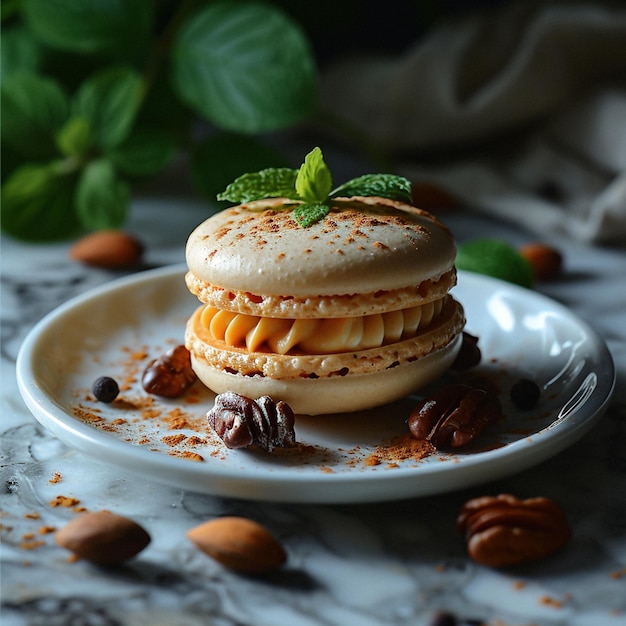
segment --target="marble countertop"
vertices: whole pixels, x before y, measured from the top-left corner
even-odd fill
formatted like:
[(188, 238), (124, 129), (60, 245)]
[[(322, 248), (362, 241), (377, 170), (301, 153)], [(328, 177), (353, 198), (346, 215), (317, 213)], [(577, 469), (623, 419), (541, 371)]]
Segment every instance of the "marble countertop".
[[(565, 272), (559, 281), (539, 284), (537, 289), (570, 308), (604, 338), (615, 360), (618, 376), (616, 394), (606, 414), (584, 439), (537, 466), (504, 479), (445, 494), (400, 501), (352, 505), (282, 504), (247, 501), (204, 495), (146, 480), (113, 466), (104, 465), (58, 441), (33, 418), (20, 397), (15, 377), (15, 359), (23, 338), (42, 316), (71, 297), (121, 276), (117, 273), (80, 266), (67, 258), (68, 244), (34, 245), (2, 239), (2, 314), (1, 409), (2, 488), (0, 494), (2, 534), (2, 626), (118, 626), (198, 626), (202, 625), (307, 626), (431, 625), (447, 611), (449, 624), (600, 626), (626, 624), (626, 250), (591, 247), (565, 240), (551, 241), (565, 253)], [(503, 571), (474, 564), (454, 526), (461, 505), (470, 497), (504, 492), (522, 497), (547, 496), (562, 504), (573, 531), (568, 547), (548, 559)], [(90, 510), (107, 509), (135, 519), (149, 531), (153, 541), (138, 557), (117, 568), (104, 568), (68, 559), (68, 552), (54, 544), (53, 532), (77, 515), (71, 508), (50, 505), (61, 494)], [(232, 574), (194, 548), (184, 535), (189, 528), (221, 515), (241, 515), (261, 521), (281, 540), (289, 555), (285, 568), (270, 576), (255, 578)], [(205, 214), (194, 202), (137, 199), (128, 228), (146, 243), (145, 266), (158, 266), (182, 262), (185, 237)], [(451, 211), (443, 217), (459, 241), (486, 236), (502, 237), (519, 244), (537, 237), (490, 220)]]

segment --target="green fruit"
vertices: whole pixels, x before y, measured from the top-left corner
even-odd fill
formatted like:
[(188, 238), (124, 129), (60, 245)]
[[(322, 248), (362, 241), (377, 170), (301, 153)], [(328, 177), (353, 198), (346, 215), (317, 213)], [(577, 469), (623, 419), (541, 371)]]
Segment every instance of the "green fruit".
[(534, 282), (531, 264), (515, 248), (501, 240), (493, 239), (482, 239), (468, 242), (459, 246), (457, 251), (456, 264), (458, 269), (470, 271), (494, 277), (528, 288), (532, 288)]

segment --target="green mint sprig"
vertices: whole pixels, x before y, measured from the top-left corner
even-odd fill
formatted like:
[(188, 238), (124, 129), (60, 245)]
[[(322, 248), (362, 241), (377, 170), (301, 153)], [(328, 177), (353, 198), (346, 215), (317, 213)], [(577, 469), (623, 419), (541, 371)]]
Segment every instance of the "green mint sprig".
[(293, 213), (296, 220), (302, 227), (306, 228), (322, 220), (329, 213), (332, 199), (339, 197), (366, 196), (377, 196), (411, 203), (411, 184), (406, 178), (388, 174), (372, 174), (361, 176), (346, 182), (333, 190), (331, 173), (325, 162), (320, 148), (316, 147), (308, 154), (299, 169), (281, 168), (270, 168), (254, 173), (244, 174), (231, 183), (216, 199), (237, 203), (245, 203), (268, 198), (285, 198), (294, 202)]

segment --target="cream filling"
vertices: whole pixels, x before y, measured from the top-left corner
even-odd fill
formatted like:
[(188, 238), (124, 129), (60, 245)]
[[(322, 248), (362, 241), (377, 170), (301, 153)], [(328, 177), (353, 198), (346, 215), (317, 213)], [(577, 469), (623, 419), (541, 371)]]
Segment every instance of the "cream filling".
[(400, 310), (357, 317), (306, 319), (285, 319), (262, 317), (223, 310), (206, 304), (199, 318), (201, 327), (213, 341), (223, 342), (230, 347), (244, 348), (251, 352), (268, 351), (283, 355), (290, 353), (321, 354), (330, 354), (371, 349), (410, 338), (431, 324), (441, 311), (448, 296), (437, 300)]

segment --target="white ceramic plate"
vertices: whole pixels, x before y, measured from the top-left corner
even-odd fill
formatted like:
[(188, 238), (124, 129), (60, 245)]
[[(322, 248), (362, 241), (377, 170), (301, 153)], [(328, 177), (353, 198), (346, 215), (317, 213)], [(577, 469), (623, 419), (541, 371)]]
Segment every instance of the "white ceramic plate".
[[(298, 502), (364, 502), (388, 500), (439, 493), (509, 475), (547, 459), (584, 435), (606, 408), (615, 380), (612, 359), (605, 345), (589, 327), (561, 305), (536, 293), (479, 275), (461, 272), (455, 294), (465, 307), (468, 331), (480, 337), (483, 360), (466, 375), (487, 377), (499, 386), (506, 417), (483, 433), (469, 448), (452, 453), (435, 453), (420, 459), (402, 459), (392, 444), (407, 433), (406, 420), (417, 398), (366, 412), (338, 416), (298, 417), (296, 422), (297, 448), (267, 454), (256, 450), (228, 450), (205, 426), (204, 416), (215, 396), (197, 383), (185, 397), (174, 400), (160, 400), (146, 394), (140, 386), (141, 373), (149, 360), (182, 341), (185, 321), (198, 303), (184, 285), (184, 267), (176, 266), (141, 273), (111, 283), (72, 300), (45, 317), (29, 334), (20, 350), (17, 366), (18, 381), (24, 400), (36, 418), (61, 440), (94, 459), (179, 488), (238, 498)], [(542, 387), (542, 397), (536, 408), (527, 412), (515, 408), (508, 399), (508, 387), (520, 377), (532, 377)], [(110, 404), (97, 403), (89, 392), (92, 382), (101, 375), (114, 376), (124, 388), (116, 401)]]

